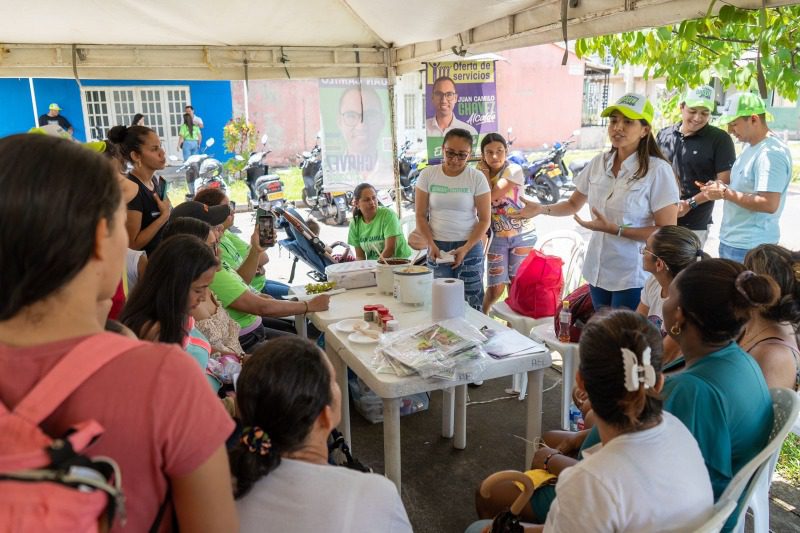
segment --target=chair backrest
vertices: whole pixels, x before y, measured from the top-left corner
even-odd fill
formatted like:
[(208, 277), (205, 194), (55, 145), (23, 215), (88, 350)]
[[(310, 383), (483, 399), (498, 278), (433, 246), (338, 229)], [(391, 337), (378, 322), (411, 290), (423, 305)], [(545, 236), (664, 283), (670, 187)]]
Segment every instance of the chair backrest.
[(544, 235), (538, 245), (538, 249), (546, 254), (559, 256), (563, 261), (564, 285), (562, 291), (562, 298), (576, 289), (580, 284), (586, 249), (586, 245), (582, 237), (575, 230), (559, 230)]
[[(770, 390), (773, 406), (774, 419), (768, 442), (764, 449), (739, 470), (730, 482), (718, 502), (748, 502), (761, 476), (769, 475), (769, 470), (773, 456), (779, 452), (785, 438), (791, 430), (800, 412), (800, 398), (795, 391), (784, 388), (775, 388)], [(737, 527), (743, 521), (747, 506), (742, 504), (738, 509)]]

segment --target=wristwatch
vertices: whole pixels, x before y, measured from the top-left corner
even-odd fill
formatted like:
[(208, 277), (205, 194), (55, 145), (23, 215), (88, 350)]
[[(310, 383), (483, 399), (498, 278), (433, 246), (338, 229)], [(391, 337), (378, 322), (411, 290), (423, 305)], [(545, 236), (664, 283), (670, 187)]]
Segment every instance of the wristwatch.
[(687, 204), (689, 205), (690, 209), (695, 209), (697, 206), (698, 205), (696, 199), (693, 197), (692, 197), (687, 200)]

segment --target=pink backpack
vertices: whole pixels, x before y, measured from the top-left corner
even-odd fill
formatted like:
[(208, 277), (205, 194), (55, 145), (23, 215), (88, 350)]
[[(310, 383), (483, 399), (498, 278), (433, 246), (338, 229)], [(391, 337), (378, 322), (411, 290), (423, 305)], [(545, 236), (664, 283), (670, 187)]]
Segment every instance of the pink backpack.
[(80, 453), (102, 435), (104, 429), (93, 419), (75, 424), (62, 438), (51, 438), (38, 426), (94, 373), (119, 355), (139, 345), (137, 341), (114, 334), (102, 333), (82, 341), (58, 362), (11, 411), (0, 401), (0, 532), (95, 532), (110, 528), (116, 512), (124, 524), (124, 500), (121, 488), (121, 475), (115, 462), (106, 457), (91, 459)]

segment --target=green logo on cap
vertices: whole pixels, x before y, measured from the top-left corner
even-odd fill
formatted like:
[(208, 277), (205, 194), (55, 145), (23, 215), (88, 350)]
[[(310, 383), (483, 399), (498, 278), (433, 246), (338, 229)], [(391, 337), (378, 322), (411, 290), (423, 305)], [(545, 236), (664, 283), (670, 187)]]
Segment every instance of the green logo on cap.
[(634, 95), (629, 94), (620, 98), (617, 104), (622, 104), (627, 105), (633, 107), (637, 107), (640, 98)]

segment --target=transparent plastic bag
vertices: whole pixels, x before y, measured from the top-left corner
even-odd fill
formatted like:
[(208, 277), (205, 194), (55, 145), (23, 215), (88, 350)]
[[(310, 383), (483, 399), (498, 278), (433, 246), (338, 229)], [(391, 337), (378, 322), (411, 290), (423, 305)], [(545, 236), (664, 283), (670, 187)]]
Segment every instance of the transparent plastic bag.
[(485, 367), (487, 357), (482, 345), (487, 342), (487, 338), (478, 329), (462, 318), (442, 321), (431, 325), (420, 326), (383, 335), (378, 348), (400, 376), (407, 375), (409, 370), (415, 372), (424, 378), (434, 378), (450, 380), (475, 380)]
[[(383, 400), (374, 393), (360, 378), (353, 376), (348, 381), (348, 386), (355, 409), (370, 422), (374, 424), (379, 423), (383, 421)], [(427, 410), (429, 406), (429, 396), (425, 393), (420, 393), (400, 398), (400, 415), (405, 416), (417, 412)]]

